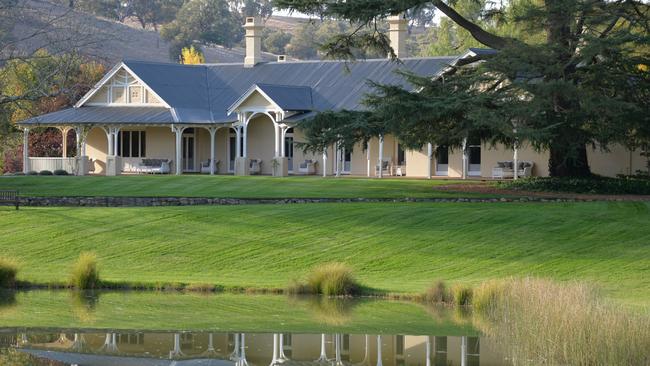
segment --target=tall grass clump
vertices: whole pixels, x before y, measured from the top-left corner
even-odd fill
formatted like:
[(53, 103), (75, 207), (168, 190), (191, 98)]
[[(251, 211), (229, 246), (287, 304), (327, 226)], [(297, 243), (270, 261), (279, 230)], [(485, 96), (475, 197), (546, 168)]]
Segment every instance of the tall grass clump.
[(0, 288), (11, 288), (15, 287), (16, 283), (16, 278), (18, 271), (18, 265), (16, 261), (10, 259), (0, 258)]
[(426, 291), (424, 295), (425, 302), (436, 303), (448, 303), (452, 301), (452, 297), (446, 285), (443, 281), (440, 280), (433, 283)]
[(80, 289), (94, 289), (100, 287), (100, 280), (99, 271), (97, 267), (97, 257), (95, 253), (89, 252), (82, 252), (77, 260), (73, 265), (70, 277), (70, 285), (75, 288)]
[(472, 287), (465, 285), (458, 284), (453, 286), (451, 290), (452, 295), (453, 299), (453, 303), (458, 306), (467, 306), (472, 304), (473, 291)]
[(478, 289), (474, 300), (476, 312), (483, 319), (477, 323), (487, 335), (503, 346), (516, 365), (525, 364), (596, 366), (615, 365), (650, 365), (650, 317), (640, 312), (635, 312), (604, 300), (595, 289), (582, 283), (560, 284), (546, 279), (510, 279), (501, 283), (488, 283)]
[(351, 268), (346, 264), (337, 262), (333, 262), (316, 266), (307, 274), (305, 283), (299, 282), (295, 282), (290, 285), (288, 291), (289, 293), (304, 294), (321, 294), (327, 296), (344, 296), (357, 294), (360, 290), (360, 286), (355, 277)]

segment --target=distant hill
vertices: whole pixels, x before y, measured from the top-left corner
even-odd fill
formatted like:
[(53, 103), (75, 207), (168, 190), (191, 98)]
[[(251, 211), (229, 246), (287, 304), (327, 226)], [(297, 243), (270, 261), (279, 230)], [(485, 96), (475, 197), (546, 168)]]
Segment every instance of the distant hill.
[[(28, 52), (44, 47), (54, 53), (74, 47), (83, 54), (96, 58), (109, 65), (124, 59), (128, 59), (163, 62), (170, 62), (169, 51), (169, 43), (163, 40), (156, 31), (143, 29), (135, 22), (122, 23), (79, 11), (72, 10), (45, 0), (30, 0), (25, 2), (28, 6), (19, 16), (14, 27), (13, 35), (17, 41), (15, 51)], [(220, 46), (202, 46), (207, 63), (226, 63), (243, 62), (245, 51), (242, 47), (227, 48)], [(292, 31), (307, 19), (277, 16), (267, 20), (267, 26)], [(270, 53), (263, 53), (263, 58), (267, 61), (275, 61), (277, 56)]]

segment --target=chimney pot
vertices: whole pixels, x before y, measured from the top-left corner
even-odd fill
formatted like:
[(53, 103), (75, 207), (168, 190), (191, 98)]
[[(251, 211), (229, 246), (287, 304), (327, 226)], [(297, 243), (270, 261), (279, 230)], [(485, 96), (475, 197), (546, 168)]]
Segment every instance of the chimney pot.
[(407, 33), (407, 20), (404, 13), (401, 13), (397, 15), (393, 15), (388, 17), (389, 29), (389, 37), (391, 46), (396, 54), (397, 58), (403, 58), (407, 57), (406, 41)]
[(245, 36), (246, 40), (246, 53), (244, 63), (244, 67), (253, 67), (262, 61), (261, 46), (261, 38), (263, 27), (261, 17), (246, 17), (244, 27), (246, 32)]

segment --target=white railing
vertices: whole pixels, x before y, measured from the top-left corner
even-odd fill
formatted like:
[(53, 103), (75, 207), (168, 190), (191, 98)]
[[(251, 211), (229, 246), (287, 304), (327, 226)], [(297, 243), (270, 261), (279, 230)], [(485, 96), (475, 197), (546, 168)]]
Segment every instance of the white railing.
[(58, 170), (64, 170), (71, 174), (76, 174), (78, 165), (77, 162), (77, 158), (73, 157), (68, 158), (54, 157), (29, 157), (29, 170), (39, 172), (45, 170), (53, 171)]

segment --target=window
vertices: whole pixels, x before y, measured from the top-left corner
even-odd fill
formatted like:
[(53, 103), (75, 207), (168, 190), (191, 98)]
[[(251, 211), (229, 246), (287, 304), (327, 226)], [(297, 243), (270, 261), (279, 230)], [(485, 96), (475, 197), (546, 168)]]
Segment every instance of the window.
[(118, 151), (121, 157), (130, 158), (139, 158), (146, 157), (146, 131), (121, 131), (118, 137)]
[(129, 89), (129, 102), (132, 103), (142, 103), (143, 99), (142, 87), (138, 86), (130, 86)]

